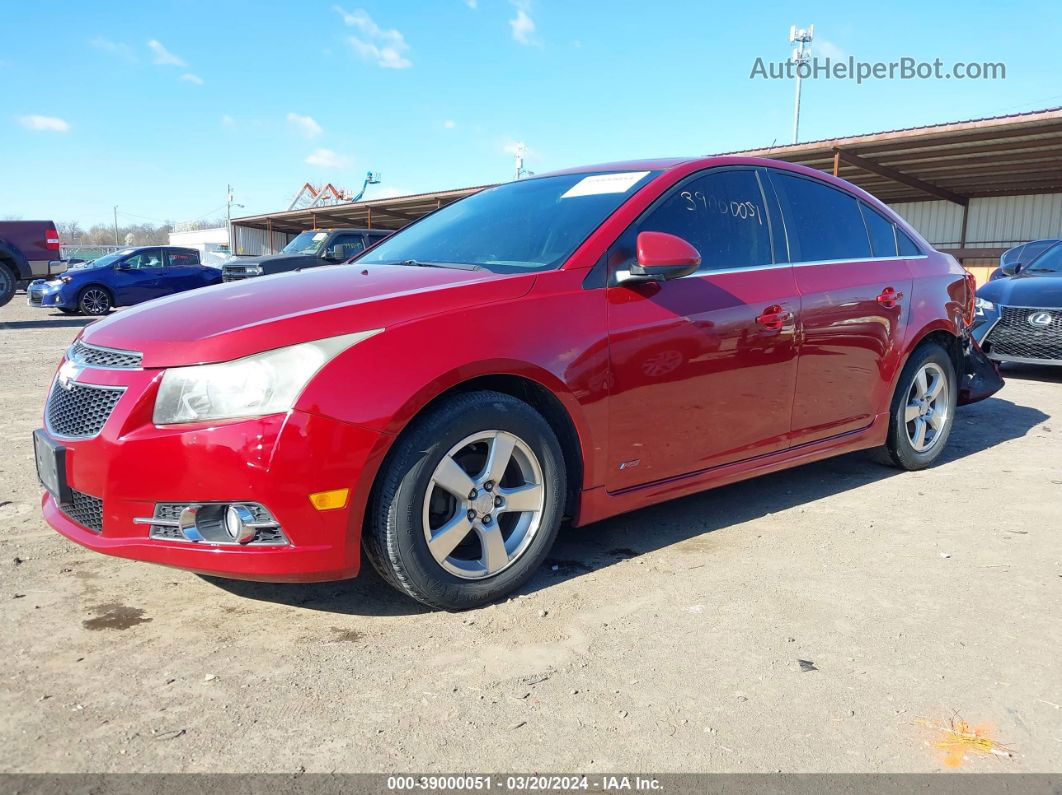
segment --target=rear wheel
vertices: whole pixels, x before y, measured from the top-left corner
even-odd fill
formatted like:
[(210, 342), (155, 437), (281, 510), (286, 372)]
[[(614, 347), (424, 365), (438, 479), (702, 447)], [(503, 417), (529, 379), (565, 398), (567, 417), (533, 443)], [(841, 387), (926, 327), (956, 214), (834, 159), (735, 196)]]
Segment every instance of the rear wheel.
[(530, 406), (506, 394), (484, 391), (450, 398), (419, 420), (401, 437), (381, 472), (370, 505), (364, 539), (366, 556), (390, 584), (417, 600), (436, 609), (459, 610), (482, 606), (505, 596), (524, 584), (541, 564), (554, 541), (562, 515), (565, 490), (565, 468), (560, 446), (549, 424)]
[(7, 304), (13, 298), (16, 288), (16, 275), (5, 261), (0, 261), (0, 306)]
[(82, 314), (98, 316), (107, 314), (112, 307), (113, 303), (109, 292), (104, 288), (96, 286), (88, 286), (80, 294), (78, 302), (78, 309)]
[(892, 403), (889, 428), (886, 444), (873, 453), (880, 462), (909, 470), (917, 470), (930, 466), (942, 454), (952, 427), (957, 399), (956, 376), (951, 358), (943, 348), (934, 343), (926, 343), (918, 348), (911, 356), (900, 377)]

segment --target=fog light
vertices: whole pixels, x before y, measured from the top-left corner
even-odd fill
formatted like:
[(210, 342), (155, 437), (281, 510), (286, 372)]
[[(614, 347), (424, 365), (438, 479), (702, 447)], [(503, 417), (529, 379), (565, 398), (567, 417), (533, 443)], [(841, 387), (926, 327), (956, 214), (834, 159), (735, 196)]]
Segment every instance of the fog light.
[(309, 498), (313, 506), (320, 511), (338, 509), (346, 507), (349, 490), (345, 488), (310, 494)]
[(257, 533), (254, 514), (244, 505), (229, 505), (225, 511), (224, 520), (224, 527), (229, 536), (235, 541), (242, 544), (251, 541)]

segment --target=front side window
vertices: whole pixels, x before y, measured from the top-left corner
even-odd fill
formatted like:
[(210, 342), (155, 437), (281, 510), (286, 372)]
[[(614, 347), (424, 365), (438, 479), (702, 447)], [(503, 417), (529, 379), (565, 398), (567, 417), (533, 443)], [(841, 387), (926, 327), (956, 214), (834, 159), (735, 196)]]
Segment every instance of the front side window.
[(1030, 265), (1044, 252), (1056, 244), (1058, 241), (1053, 239), (1045, 240), (1031, 242), (1025, 245), (1023, 250), (1015, 260), (1025, 265)]
[(162, 253), (160, 249), (146, 249), (125, 259), (123, 264), (127, 267), (133, 269), (156, 269), (162, 267)]
[(860, 213), (858, 201), (851, 195), (812, 179), (774, 171), (771, 178), (783, 210), (791, 257), (794, 262), (811, 262), (827, 260), (857, 260), (871, 257), (869, 237)]
[(483, 191), (449, 205), (388, 238), (369, 250), (357, 260), (358, 264), (377, 263), (395, 264), (411, 261), (431, 265), (476, 267), (498, 273), (517, 273), (553, 270), (560, 267), (599, 225), (659, 172), (650, 171), (571, 174), (523, 179)]
[(679, 186), (638, 225), (638, 231), (656, 231), (676, 235), (693, 245), (701, 254), (701, 272), (773, 264), (770, 227), (762, 191), (755, 171), (748, 169), (726, 171), (714, 171)]
[(336, 249), (341, 246), (346, 248), (343, 257), (349, 257), (353, 256), (359, 252), (365, 247), (363, 238), (361, 234), (340, 234), (329, 244), (329, 248)]
[(865, 204), (861, 202), (859, 204), (870, 240), (873, 257), (896, 257), (897, 251), (895, 229), (893, 223)]

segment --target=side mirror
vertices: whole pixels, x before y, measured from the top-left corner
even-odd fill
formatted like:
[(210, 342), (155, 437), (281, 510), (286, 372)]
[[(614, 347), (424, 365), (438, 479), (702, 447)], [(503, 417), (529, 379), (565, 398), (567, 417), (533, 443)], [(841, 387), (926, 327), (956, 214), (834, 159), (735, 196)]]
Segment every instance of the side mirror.
[(647, 231), (637, 234), (637, 262), (631, 265), (627, 277), (621, 278), (621, 282), (642, 281), (662, 281), (683, 277), (696, 271), (701, 263), (701, 257), (696, 248), (680, 237), (662, 232)]
[(341, 245), (329, 246), (324, 253), (324, 258), (330, 260), (337, 261), (341, 261), (348, 258), (347, 252), (350, 247), (342, 244)]
[(132, 267), (127, 263), (125, 261), (114, 264), (113, 269), (121, 271), (132, 270)]
[(1022, 266), (1021, 262), (1013, 262), (1001, 266), (1000, 269), (1003, 274), (1007, 276), (1013, 276), (1021, 270)]

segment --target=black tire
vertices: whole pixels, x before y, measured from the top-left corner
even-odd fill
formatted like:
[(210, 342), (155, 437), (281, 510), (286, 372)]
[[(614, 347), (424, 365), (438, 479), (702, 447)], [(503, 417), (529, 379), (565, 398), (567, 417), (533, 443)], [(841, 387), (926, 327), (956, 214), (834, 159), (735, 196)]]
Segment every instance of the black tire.
[[(958, 392), (956, 375), (951, 357), (939, 344), (928, 342), (918, 347), (912, 354), (905, 366), (898, 381), (891, 405), (889, 428), (885, 445), (872, 451), (872, 456), (880, 463), (911, 471), (923, 469), (933, 464), (944, 451), (953, 426)], [(941, 426), (927, 449), (918, 450), (912, 440), (910, 431), (918, 420), (909, 423), (906, 418), (909, 402), (915, 403), (916, 378), (927, 366), (931, 371), (935, 368), (944, 374), (948, 400), (941, 402), (940, 408), (946, 412)], [(939, 409), (933, 405), (931, 413)]]
[(16, 275), (6, 262), (0, 261), (0, 306), (5, 305), (11, 301), (15, 294), (17, 281)]
[[(559, 443), (549, 424), (529, 405), (509, 395), (491, 391), (481, 391), (452, 396), (413, 422), (397, 441), (378, 475), (367, 513), (363, 541), (366, 557), (391, 586), (434, 609), (461, 610), (487, 605), (508, 595), (524, 584), (542, 564), (554, 542), (563, 515), (566, 486), (565, 462)], [(431, 555), (425, 533), (425, 501), (437, 466), (458, 444), (477, 433), (495, 430), (517, 437), (536, 457), (545, 491), (537, 531), (530, 535), (526, 547), (497, 573), (473, 580), (454, 575)], [(463, 504), (454, 499), (456, 517)], [(479, 546), (474, 531), (466, 537)], [(494, 521), (502, 527), (502, 515)], [(480, 547), (486, 561), (486, 547)]]
[(113, 299), (108, 289), (95, 285), (89, 285), (82, 290), (78, 299), (78, 311), (83, 314), (94, 316), (102, 316), (107, 314), (113, 306)]
[(58, 307), (60, 312), (66, 315), (76, 315), (80, 314), (80, 309), (74, 309), (62, 307)]

